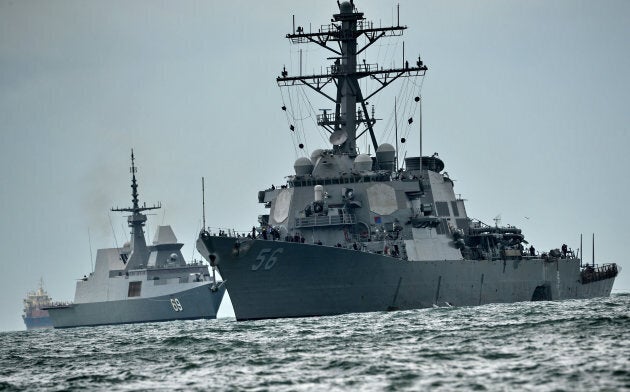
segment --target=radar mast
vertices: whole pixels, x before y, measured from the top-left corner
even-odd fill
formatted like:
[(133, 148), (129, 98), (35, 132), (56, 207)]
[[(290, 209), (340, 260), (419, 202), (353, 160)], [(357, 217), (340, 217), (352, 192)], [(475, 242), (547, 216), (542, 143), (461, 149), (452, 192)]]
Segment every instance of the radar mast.
[[(317, 117), (317, 124), (325, 128), (330, 134), (330, 140), (335, 154), (345, 154), (351, 157), (357, 156), (356, 139), (368, 130), (375, 152), (379, 147), (374, 133), (373, 126), (376, 120), (366, 107), (369, 99), (400, 77), (423, 76), (428, 69), (419, 57), (414, 65), (405, 60), (403, 65), (398, 68), (384, 69), (377, 64), (357, 63), (357, 56), (381, 38), (392, 36), (401, 36), (407, 27), (400, 25), (399, 20), (396, 26), (384, 27), (375, 27), (373, 22), (364, 20), (363, 13), (357, 10), (352, 0), (338, 3), (340, 13), (334, 14), (330, 24), (322, 26), (317, 32), (305, 32), (301, 25), (285, 36), (294, 44), (307, 43), (314, 43), (333, 52), (335, 56), (328, 58), (335, 62), (326, 68), (326, 73), (310, 75), (289, 76), (285, 68), (280, 76), (276, 78), (279, 87), (301, 85), (306, 85), (334, 103), (335, 107), (334, 113), (325, 112)], [(374, 91), (364, 94), (358, 81), (366, 77), (379, 83)], [(324, 92), (324, 88), (333, 83), (336, 87), (336, 98)], [(358, 48), (357, 39), (364, 35), (368, 42), (362, 47)], [(366, 127), (357, 137), (357, 130), (362, 124)], [(339, 48), (333, 47), (336, 42)], [(360, 108), (357, 112), (357, 103)]]
[(135, 175), (137, 169), (135, 166), (135, 156), (132, 148), (131, 153), (131, 164), (130, 171), (132, 175), (132, 207), (126, 208), (112, 208), (111, 211), (118, 212), (132, 212), (128, 217), (128, 224), (131, 229), (131, 252), (128, 256), (121, 254), (121, 259), (126, 265), (126, 269), (131, 269), (140, 268), (148, 256), (148, 252), (144, 234), (143, 227), (147, 219), (146, 215), (141, 213), (144, 211), (162, 208), (160, 204), (147, 207), (145, 202), (142, 207), (139, 204), (138, 184)]

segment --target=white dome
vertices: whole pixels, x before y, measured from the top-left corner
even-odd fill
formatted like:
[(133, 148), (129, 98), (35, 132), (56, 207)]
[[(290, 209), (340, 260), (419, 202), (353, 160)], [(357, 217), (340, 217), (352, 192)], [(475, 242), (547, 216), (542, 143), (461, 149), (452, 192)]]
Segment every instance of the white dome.
[(387, 143), (384, 143), (380, 145), (377, 150), (377, 153), (395, 152), (395, 150), (393, 146), (391, 144)]
[(372, 168), (372, 160), (370, 156), (366, 154), (359, 154), (354, 160), (354, 169), (358, 171), (370, 171)]
[(299, 176), (304, 175), (311, 174), (313, 169), (313, 165), (310, 159), (305, 157), (301, 157), (296, 160), (294, 164), (295, 173)]
[(376, 156), (380, 170), (394, 170), (395, 151), (394, 147), (390, 144), (386, 143), (382, 143), (377, 149)]

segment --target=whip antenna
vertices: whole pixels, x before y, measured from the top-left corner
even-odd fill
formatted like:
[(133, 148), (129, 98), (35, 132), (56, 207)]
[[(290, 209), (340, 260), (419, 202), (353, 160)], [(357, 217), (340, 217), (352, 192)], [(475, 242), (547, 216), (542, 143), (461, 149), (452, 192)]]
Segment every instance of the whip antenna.
[(207, 229), (206, 228), (205, 213), (205, 192), (204, 177), (202, 177), (202, 214), (203, 230)]

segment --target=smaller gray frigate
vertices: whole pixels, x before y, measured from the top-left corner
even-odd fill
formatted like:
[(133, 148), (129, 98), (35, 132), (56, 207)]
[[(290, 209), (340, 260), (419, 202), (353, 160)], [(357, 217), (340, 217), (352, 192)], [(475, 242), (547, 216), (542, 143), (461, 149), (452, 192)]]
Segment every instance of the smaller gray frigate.
[(146, 203), (140, 206), (138, 196), (133, 150), (131, 154), (132, 190), (132, 208), (112, 208), (112, 211), (132, 213), (128, 217), (128, 224), (131, 229), (131, 240), (121, 248), (98, 249), (94, 271), (77, 282), (74, 303), (58, 304), (45, 308), (49, 313), (55, 328), (166, 321), (184, 319), (215, 319), (225, 291), (223, 283), (215, 279), (214, 268), (211, 276), (208, 266), (199, 262), (187, 263), (181, 252), (183, 244), (178, 242), (170, 226), (158, 226), (151, 246), (146, 244), (143, 227), (147, 219), (144, 211), (160, 208), (160, 205), (147, 207)]

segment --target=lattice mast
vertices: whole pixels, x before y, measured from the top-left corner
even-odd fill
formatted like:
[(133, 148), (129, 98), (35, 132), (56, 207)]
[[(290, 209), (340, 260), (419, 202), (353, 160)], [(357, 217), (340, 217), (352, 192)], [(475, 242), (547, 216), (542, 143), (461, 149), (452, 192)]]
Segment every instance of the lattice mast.
[(136, 268), (140, 266), (148, 253), (147, 247), (144, 235), (143, 227), (147, 219), (146, 215), (141, 213), (144, 211), (157, 209), (161, 208), (161, 204), (151, 206), (147, 207), (145, 202), (141, 207), (139, 204), (138, 184), (135, 175), (137, 171), (137, 167), (135, 167), (135, 157), (132, 148), (131, 153), (131, 164), (130, 171), (132, 175), (132, 207), (128, 208), (112, 208), (111, 211), (118, 212), (132, 212), (128, 219), (128, 224), (131, 229), (131, 253), (128, 258), (121, 256), (122, 260), (126, 263), (126, 269)]
[[(318, 32), (306, 32), (299, 26), (291, 33), (285, 36), (294, 43), (316, 43), (332, 52), (336, 55), (327, 59), (335, 61), (323, 74), (290, 76), (284, 67), (281, 76), (276, 79), (279, 86), (306, 85), (336, 104), (334, 114), (325, 112), (317, 117), (317, 123), (330, 133), (330, 141), (336, 154), (346, 154), (352, 157), (356, 155), (356, 140), (368, 130), (375, 151), (379, 148), (373, 129), (376, 119), (368, 112), (367, 105), (368, 100), (399, 77), (423, 76), (427, 69), (419, 56), (415, 65), (410, 66), (403, 56), (403, 65), (399, 68), (385, 69), (379, 68), (377, 64), (357, 63), (357, 56), (382, 37), (401, 36), (407, 27), (401, 26), (398, 19), (397, 26), (383, 27), (374, 27), (374, 23), (364, 20), (363, 13), (358, 12), (353, 1), (338, 3), (340, 12), (333, 15), (332, 23), (321, 27)], [(367, 76), (379, 84), (375, 90), (365, 95), (360, 88), (359, 81)], [(323, 90), (332, 83), (336, 85), (336, 97), (332, 97)], [(358, 48), (357, 39), (363, 35), (369, 41), (362, 47)], [(357, 132), (362, 123), (366, 127), (357, 137)], [(333, 46), (336, 42), (338, 49)], [(360, 107), (357, 111), (357, 103)]]

